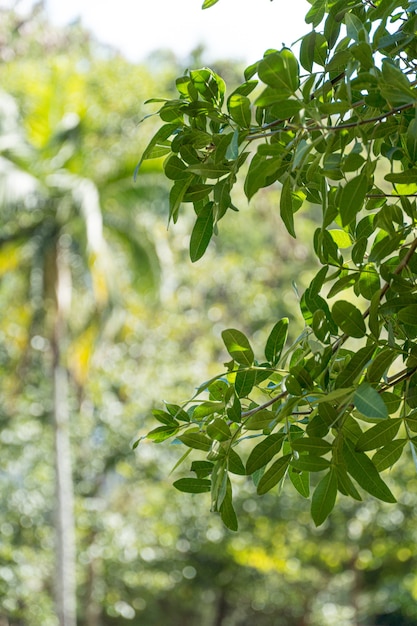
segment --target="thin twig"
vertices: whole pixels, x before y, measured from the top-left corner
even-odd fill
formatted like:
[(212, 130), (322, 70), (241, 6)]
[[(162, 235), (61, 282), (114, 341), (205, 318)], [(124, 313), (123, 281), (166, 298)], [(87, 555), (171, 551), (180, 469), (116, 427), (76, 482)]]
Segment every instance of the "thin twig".
[(249, 417), (266, 408), (267, 408), (272, 405), (276, 402), (284, 398), (288, 395), (288, 391), (283, 391), (278, 395), (271, 398), (266, 402), (265, 403), (254, 408), (250, 410), (242, 412), (241, 417), (244, 418)]
[[(409, 109), (416, 106), (416, 103), (408, 103), (390, 110), (378, 116), (338, 125), (339, 126), (325, 126), (321, 125), (311, 126), (302, 126), (288, 125), (287, 130), (302, 130), (310, 133), (316, 131), (337, 132), (346, 129), (354, 128), (371, 123), (377, 123), (395, 114)], [(264, 134), (263, 132), (252, 135), (248, 135), (247, 140), (251, 141), (275, 135), (278, 131), (272, 131)]]

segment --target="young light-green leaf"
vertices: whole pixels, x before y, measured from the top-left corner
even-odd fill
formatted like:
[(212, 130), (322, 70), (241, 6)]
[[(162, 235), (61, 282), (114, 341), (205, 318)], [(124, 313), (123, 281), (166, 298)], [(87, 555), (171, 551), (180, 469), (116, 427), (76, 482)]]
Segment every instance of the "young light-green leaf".
[(254, 354), (249, 342), (245, 335), (240, 331), (236, 329), (227, 329), (222, 332), (222, 338), (227, 350), (232, 358), (238, 363), (250, 367), (254, 361)]

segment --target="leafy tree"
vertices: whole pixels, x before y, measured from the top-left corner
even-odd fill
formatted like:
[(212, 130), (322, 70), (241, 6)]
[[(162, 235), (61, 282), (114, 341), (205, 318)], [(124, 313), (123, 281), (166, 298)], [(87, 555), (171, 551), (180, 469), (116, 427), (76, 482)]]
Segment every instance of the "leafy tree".
[[(169, 221), (177, 222), (185, 204), (192, 204), (196, 216), (190, 239), (190, 259), (195, 263), (204, 255), (226, 212), (235, 211), (234, 188), (242, 172), (245, 194), (250, 201), (262, 189), (278, 182), (281, 186), (279, 209), (283, 226), (295, 240), (299, 229), (298, 211), (313, 211), (317, 221), (313, 242), (317, 271), (299, 300), (305, 330), (288, 344), (288, 320), (284, 317), (273, 324), (264, 348), (257, 356), (244, 332), (232, 327), (221, 333), (229, 358), (222, 372), (198, 386), (196, 394), (184, 405), (169, 404), (153, 413), (160, 424), (146, 436), (157, 443), (173, 437), (187, 447), (181, 462), (199, 450), (191, 465), (192, 476), (178, 479), (174, 484), (180, 491), (211, 494), (211, 510), (219, 512), (226, 526), (236, 531), (238, 524), (233, 506), (231, 474), (252, 476), (259, 496), (287, 480), (306, 499), (312, 490), (311, 514), (315, 524), (321, 526), (332, 510), (339, 494), (361, 501), (363, 491), (390, 504), (397, 500), (381, 474), (396, 464), (404, 452), (416, 458), (417, 357), (416, 240), (415, 233), (417, 185), (416, 44), (417, 3), (403, 0), (314, 0), (304, 19), (312, 28), (301, 40), (299, 58), (288, 48), (266, 51), (263, 58), (245, 69), (244, 82), (227, 96), (224, 79), (208, 68), (192, 70), (176, 80), (178, 97), (160, 101), (159, 117), (163, 123), (145, 150), (139, 164), (165, 155), (164, 174), (171, 182)], [(203, 8), (211, 7), (218, 0), (205, 0)]]

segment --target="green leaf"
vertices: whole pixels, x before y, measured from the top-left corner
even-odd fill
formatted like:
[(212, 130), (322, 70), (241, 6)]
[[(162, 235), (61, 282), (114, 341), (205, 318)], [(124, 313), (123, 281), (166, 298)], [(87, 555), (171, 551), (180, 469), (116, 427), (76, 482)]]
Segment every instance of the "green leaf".
[(188, 167), (187, 171), (210, 179), (217, 179), (222, 177), (231, 172), (230, 166), (214, 163), (202, 163), (198, 164), (193, 164)]
[(241, 331), (234, 329), (227, 329), (222, 332), (222, 338), (227, 350), (232, 358), (238, 363), (250, 367), (254, 361), (254, 354), (249, 342), (245, 335)]
[(248, 475), (252, 474), (259, 469), (267, 465), (268, 462), (280, 451), (285, 435), (284, 433), (275, 433), (270, 435), (253, 448), (248, 458), (246, 465), (246, 472)]
[(310, 73), (315, 62), (317, 64), (325, 67), (328, 50), (327, 40), (322, 34), (313, 30), (312, 32), (302, 38), (300, 50), (300, 61), (303, 67)]
[(291, 442), (292, 449), (298, 452), (307, 452), (314, 456), (321, 456), (328, 453), (332, 448), (332, 444), (321, 438), (312, 436), (310, 437), (303, 437)]
[(345, 467), (340, 465), (336, 465), (336, 471), (338, 486), (339, 491), (345, 495), (347, 495), (360, 502), (362, 499), (360, 495), (346, 471)]
[(328, 231), (331, 236), (333, 240), (340, 249), (345, 248), (349, 248), (353, 243), (351, 235), (347, 232), (343, 230), (339, 229), (329, 229)]
[[(209, 475), (210, 475), (214, 466), (214, 462), (202, 460), (192, 461), (191, 467), (191, 471), (196, 473), (198, 478), (204, 478)], [(191, 448), (185, 453), (188, 454), (191, 452)]]
[(362, 208), (365, 198), (368, 185), (367, 175), (361, 174), (349, 181), (342, 190), (340, 197), (340, 213), (342, 224), (343, 226), (347, 226), (353, 222), (357, 214)]
[(220, 515), (222, 520), (226, 527), (233, 531), (238, 531), (238, 522), (236, 514), (233, 505), (232, 492), (232, 488), (231, 483), (228, 477), (225, 496), (222, 503), (220, 507)]
[(366, 334), (366, 326), (361, 312), (352, 304), (346, 301), (340, 300), (335, 303), (332, 308), (332, 315), (335, 322), (343, 332), (352, 337), (361, 338)]
[(137, 173), (143, 161), (154, 157), (152, 155), (154, 152), (155, 147), (161, 146), (164, 150), (166, 146), (165, 142), (178, 128), (178, 124), (166, 124), (159, 128), (153, 137), (144, 151), (141, 159), (135, 169), (134, 175), (134, 179), (136, 179)]
[(217, 418), (207, 426), (207, 434), (213, 439), (220, 441), (225, 441), (231, 438), (231, 432), (229, 427), (225, 421), (221, 418)]
[(351, 444), (346, 441), (343, 454), (346, 464), (347, 470), (360, 486), (366, 491), (375, 497), (385, 502), (392, 503), (396, 502), (395, 498), (388, 487), (381, 478), (375, 466), (365, 453), (355, 451)]
[[(414, 118), (410, 123), (407, 130), (406, 137), (406, 142), (407, 150), (410, 161), (415, 163), (417, 160), (417, 118)], [(413, 181), (416, 182), (417, 178)]]
[(201, 433), (197, 432), (187, 432), (182, 435), (178, 436), (178, 439), (188, 447), (205, 451), (209, 451), (213, 442), (205, 435)]
[(374, 354), (375, 348), (373, 345), (368, 345), (358, 350), (353, 356), (347, 365), (337, 377), (335, 383), (336, 389), (348, 388), (353, 385), (360, 376)]
[(367, 373), (367, 380), (370, 382), (380, 382), (381, 378), (385, 375), (391, 365), (398, 355), (394, 349), (390, 348), (384, 348), (380, 353), (376, 355), (369, 367)]
[(403, 323), (412, 326), (417, 326), (417, 305), (409, 305), (402, 309), (398, 313), (398, 320)]
[(260, 496), (271, 490), (284, 476), (291, 460), (292, 456), (290, 453), (276, 460), (273, 464), (265, 473), (262, 477), (258, 484), (257, 488), (257, 492)]
[(215, 413), (222, 413), (224, 408), (224, 402), (206, 401), (196, 406), (193, 412), (193, 420), (201, 420), (206, 417)]
[(296, 469), (300, 471), (315, 472), (324, 470), (330, 468), (330, 462), (326, 459), (314, 455), (306, 454), (301, 454), (297, 460), (294, 459), (291, 464)]
[(289, 322), (288, 318), (283, 318), (276, 323), (271, 332), (267, 340), (265, 348), (265, 354), (266, 358), (272, 365), (276, 365), (280, 358), (284, 346), (287, 339)]
[(187, 178), (190, 178), (190, 173), (186, 165), (177, 155), (173, 154), (167, 158), (164, 164), (164, 168), (165, 174), (169, 179), (174, 180), (179, 180)]
[(203, 199), (207, 197), (213, 188), (213, 185), (207, 184), (194, 184), (196, 185), (191, 185), (187, 188), (185, 193), (182, 199), (183, 202), (196, 202)]
[(357, 389), (353, 397), (353, 403), (359, 412), (366, 417), (371, 418), (386, 419), (388, 416), (387, 408), (383, 400), (376, 390), (368, 383), (363, 383)]
[(236, 374), (235, 383), (235, 389), (238, 397), (241, 398), (247, 397), (250, 393), (256, 381), (256, 370), (239, 370)]
[(360, 294), (366, 299), (371, 300), (374, 295), (380, 288), (380, 278), (378, 273), (373, 263), (367, 263), (361, 270), (359, 279), (358, 284)]
[(416, 183), (417, 179), (417, 168), (413, 168), (397, 173), (393, 173), (387, 174), (384, 178), (388, 181), (394, 183), (405, 184), (409, 184)]
[(266, 84), (280, 90), (284, 93), (290, 94), (294, 94), (299, 86), (299, 69), (297, 60), (293, 53), (285, 47), (281, 52), (277, 52), (266, 55), (262, 61), (258, 64), (258, 77)]
[(175, 182), (171, 189), (169, 199), (170, 206), (169, 215), (169, 220), (173, 219), (173, 222), (176, 223), (178, 216), (179, 208), (181, 204), (184, 200), (184, 197), (188, 190), (193, 177), (192, 175)]
[(335, 504), (337, 492), (337, 477), (334, 469), (331, 469), (321, 480), (315, 489), (312, 497), (311, 512), (312, 517), (315, 524), (317, 526), (321, 525), (327, 518), (333, 509)]
[(387, 419), (382, 422), (378, 423), (366, 431), (361, 435), (356, 443), (356, 450), (363, 452), (375, 449), (386, 445), (394, 439), (398, 431), (402, 421), (401, 419)]
[(202, 9), (206, 9), (216, 4), (219, 0), (204, 0), (202, 7)]
[(166, 407), (168, 411), (172, 417), (181, 421), (188, 422), (190, 422), (190, 418), (186, 411), (178, 405), (176, 404), (166, 403)]
[(312, 7), (310, 8), (305, 17), (305, 21), (308, 25), (311, 23), (314, 28), (318, 26), (323, 19), (325, 14), (326, 8), (326, 0), (315, 0)]
[(192, 262), (195, 262), (203, 256), (211, 239), (213, 232), (213, 212), (212, 203), (208, 203), (202, 210), (198, 216), (191, 234), (190, 243), (190, 258)]
[(231, 448), (228, 452), (228, 470), (233, 473), (239, 475), (246, 475), (246, 470), (244, 465), (239, 455)]
[(308, 472), (300, 472), (296, 471), (293, 467), (290, 467), (288, 474), (291, 481), (293, 485), (300, 495), (304, 497), (304, 498), (308, 498), (310, 494), (310, 476)]
[(210, 492), (211, 488), (211, 481), (207, 479), (195, 478), (183, 478), (174, 482), (173, 485), (177, 490), (188, 493), (201, 493)]
[(289, 234), (295, 238), (296, 236), (294, 229), (293, 205), (292, 188), (291, 178), (288, 177), (285, 181), (282, 188), (281, 192), (280, 201), (280, 214), (283, 221)]
[(269, 427), (270, 425), (276, 418), (275, 414), (265, 409), (259, 411), (245, 420), (244, 425), (247, 430), (263, 430)]
[(174, 435), (178, 432), (178, 426), (172, 425), (164, 425), (166, 426), (161, 426), (154, 429), (149, 432), (146, 436), (147, 439), (151, 439), (157, 443), (164, 441)]
[(251, 103), (249, 98), (243, 95), (238, 93), (234, 93), (229, 97), (227, 105), (229, 113), (233, 120), (235, 122), (242, 128), (246, 128), (250, 127), (251, 121)]
[(393, 466), (400, 458), (404, 447), (407, 442), (407, 439), (396, 439), (398, 440), (391, 441), (377, 451), (372, 458), (372, 462), (373, 462), (377, 470), (380, 472)]

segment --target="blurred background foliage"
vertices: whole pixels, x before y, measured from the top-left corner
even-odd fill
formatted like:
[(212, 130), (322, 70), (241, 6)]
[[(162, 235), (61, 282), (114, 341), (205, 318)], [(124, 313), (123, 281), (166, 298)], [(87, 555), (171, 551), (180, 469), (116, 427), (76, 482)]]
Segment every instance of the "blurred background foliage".
[[(417, 624), (416, 476), (407, 465), (393, 479), (400, 504), (395, 507), (368, 500), (358, 504), (343, 501), (323, 528), (314, 529), (306, 506), (288, 489), (256, 499), (254, 487), (242, 478), (236, 483), (241, 530), (235, 535), (225, 530), (217, 516), (207, 516), (207, 505), (174, 490), (166, 479), (166, 467), (173, 466), (182, 452), (175, 445), (143, 443), (133, 452), (131, 442), (151, 427), (151, 411), (165, 396), (179, 403), (189, 396), (193, 381), (211, 377), (221, 350), (220, 330), (237, 326), (262, 344), (277, 318), (287, 315), (303, 329), (296, 299), (315, 270), (309, 245), (314, 227), (314, 209), (300, 217), (298, 241), (290, 240), (279, 220), (279, 190), (265, 189), (248, 208), (242, 196), (235, 199), (241, 214), (228, 214), (222, 221), (220, 235), (196, 266), (188, 263), (189, 230), (186, 219), (167, 231), (168, 193), (157, 161), (134, 182), (133, 169), (152, 131), (153, 118), (140, 122), (153, 108), (143, 104), (148, 97), (172, 95), (175, 77), (187, 66), (204, 65), (204, 50), (197, 49), (183, 62), (164, 50), (154, 54), (147, 64), (134, 65), (94, 39), (77, 23), (59, 30), (49, 25), (40, 5), (29, 15), (2, 9), (0, 17), (0, 279), (0, 436), (2, 452), (0, 470), (0, 626), (57, 626), (53, 595), (55, 539), (53, 530), (54, 484), (50, 334), (51, 295), (47, 291), (49, 242), (65, 249), (73, 293), (64, 348), (70, 379), (68, 402), (73, 457), (77, 556), (78, 625), (107, 626), (125, 624), (208, 626), (303, 626)], [(101, 265), (87, 215), (95, 189), (99, 193), (107, 260)], [(226, 59), (214, 66), (232, 85), (243, 68)], [(86, 195), (79, 199), (80, 181), (90, 181)]]

